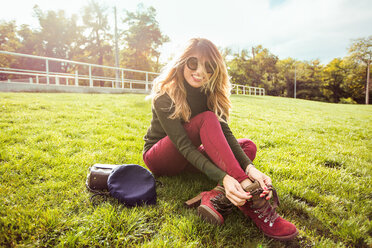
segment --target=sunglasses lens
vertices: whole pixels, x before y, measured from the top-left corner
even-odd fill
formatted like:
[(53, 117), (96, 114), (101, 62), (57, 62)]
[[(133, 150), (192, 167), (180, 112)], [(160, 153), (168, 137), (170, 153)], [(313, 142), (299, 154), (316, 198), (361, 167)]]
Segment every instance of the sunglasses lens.
[(207, 73), (213, 73), (214, 71), (214, 70), (210, 63), (208, 62), (205, 63), (205, 68)]
[(196, 57), (190, 57), (187, 61), (187, 67), (191, 70), (197, 70), (198, 65), (198, 61)]
[[(187, 59), (186, 63), (187, 67), (191, 70), (197, 70), (198, 66), (198, 59), (195, 57), (191, 57)], [(207, 73), (213, 73), (215, 67), (212, 66), (210, 62), (206, 62), (205, 65), (205, 69)]]

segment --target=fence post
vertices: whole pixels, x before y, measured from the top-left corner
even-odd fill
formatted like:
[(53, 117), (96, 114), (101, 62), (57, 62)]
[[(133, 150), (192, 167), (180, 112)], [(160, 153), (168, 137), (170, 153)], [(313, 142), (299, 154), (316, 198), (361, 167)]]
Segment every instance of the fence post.
[(29, 79), (30, 84), (33, 84), (33, 80), (31, 76)]
[(39, 78), (37, 74), (36, 77), (36, 84), (39, 84)]
[(148, 74), (146, 71), (146, 91), (148, 91)]
[(89, 67), (89, 77), (90, 87), (93, 87), (92, 73), (91, 66), (90, 64)]
[(243, 86), (243, 93), (245, 96), (245, 90), (246, 86)]
[(47, 81), (47, 85), (51, 84), (50, 83), (49, 78), (49, 63), (47, 58), (46, 61), (46, 67)]
[(113, 88), (120, 88), (119, 85), (120, 84), (119, 77), (119, 71), (117, 68), (115, 72), (116, 77), (115, 84)]
[(56, 85), (59, 85), (59, 77), (57, 76), (55, 76), (56, 81)]
[(78, 86), (78, 70), (75, 70), (75, 86)]
[(122, 87), (124, 90), (124, 70), (121, 70), (122, 73), (121, 74)]

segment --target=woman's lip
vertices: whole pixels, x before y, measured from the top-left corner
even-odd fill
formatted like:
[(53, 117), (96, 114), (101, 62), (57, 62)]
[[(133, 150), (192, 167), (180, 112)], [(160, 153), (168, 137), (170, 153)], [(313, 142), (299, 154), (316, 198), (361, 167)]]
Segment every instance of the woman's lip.
[(202, 80), (202, 78), (192, 75), (192, 78), (195, 80), (193, 81), (201, 82)]

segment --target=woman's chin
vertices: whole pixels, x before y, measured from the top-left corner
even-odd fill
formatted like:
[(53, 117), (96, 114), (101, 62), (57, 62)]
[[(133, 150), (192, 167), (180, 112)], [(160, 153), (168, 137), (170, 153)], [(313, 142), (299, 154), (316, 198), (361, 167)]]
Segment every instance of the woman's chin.
[(204, 84), (204, 83), (200, 81), (201, 82), (197, 81), (194, 81), (194, 80), (190, 82), (188, 82), (190, 86), (192, 86), (194, 88), (199, 88), (203, 86)]

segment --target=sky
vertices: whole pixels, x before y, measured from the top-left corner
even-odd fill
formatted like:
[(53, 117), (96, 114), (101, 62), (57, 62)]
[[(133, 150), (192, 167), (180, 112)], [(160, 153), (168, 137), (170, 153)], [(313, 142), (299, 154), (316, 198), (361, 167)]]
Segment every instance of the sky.
[[(119, 21), (126, 16), (124, 10), (135, 11), (141, 1), (145, 7), (153, 6), (157, 12), (157, 18), (161, 32), (169, 37), (170, 41), (161, 48), (161, 61), (166, 61), (171, 56), (178, 52), (190, 38), (201, 37), (209, 39), (219, 47), (230, 47), (235, 53), (244, 49), (251, 50), (252, 46), (261, 45), (282, 60), (289, 57), (299, 60), (311, 60), (318, 59), (324, 64), (328, 63), (334, 58), (346, 56), (348, 48), (354, 38), (355, 39), (372, 35), (372, 0), (181, 0), (97, 0), (102, 4), (106, 5), (111, 12), (109, 16), (113, 24), (114, 16), (112, 8), (117, 7)], [(82, 13), (81, 8), (89, 2), (85, 0), (66, 0), (62, 1), (50, 0), (0, 0), (0, 20), (16, 20), (17, 25), (28, 24), (33, 27), (38, 28), (38, 21), (33, 15), (33, 7), (36, 3), (43, 11), (64, 9), (68, 15)], [(119, 24), (119, 29), (124, 27)]]

